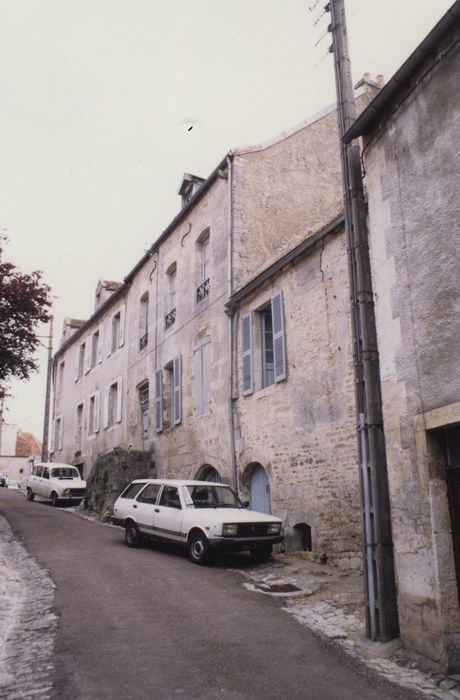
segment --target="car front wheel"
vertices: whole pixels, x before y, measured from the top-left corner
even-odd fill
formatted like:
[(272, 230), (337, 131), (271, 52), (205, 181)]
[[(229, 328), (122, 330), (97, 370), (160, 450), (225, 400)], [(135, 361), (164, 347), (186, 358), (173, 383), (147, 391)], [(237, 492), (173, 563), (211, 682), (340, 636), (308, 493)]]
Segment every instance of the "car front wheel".
[(126, 524), (125, 529), (125, 541), (128, 547), (139, 547), (142, 539), (138, 529), (135, 523), (130, 523)]
[(205, 535), (199, 532), (195, 532), (190, 537), (188, 545), (188, 551), (191, 561), (197, 564), (205, 564), (210, 558), (210, 545)]
[(29, 488), (28, 488), (26, 493), (26, 497), (28, 501), (33, 501), (35, 497), (35, 495), (31, 489)]
[(57, 507), (58, 503), (58, 494), (57, 496), (56, 492), (52, 492), (50, 497), (51, 499), (51, 504), (53, 507)]

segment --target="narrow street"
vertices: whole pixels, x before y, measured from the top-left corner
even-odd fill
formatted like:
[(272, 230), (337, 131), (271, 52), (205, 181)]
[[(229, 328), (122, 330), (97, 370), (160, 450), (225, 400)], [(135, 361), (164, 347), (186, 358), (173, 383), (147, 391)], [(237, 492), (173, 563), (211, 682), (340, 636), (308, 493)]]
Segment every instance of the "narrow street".
[(59, 619), (51, 676), (53, 684), (52, 697), (60, 700), (145, 699), (193, 698), (270, 699), (281, 698), (318, 700), (349, 699), (383, 700), (412, 697), (375, 676), (367, 677), (336, 651), (323, 645), (320, 640), (284, 613), (276, 600), (243, 590), (239, 575), (223, 566), (199, 567), (190, 563), (183, 553), (161, 547), (149, 546), (135, 551), (126, 547), (121, 529), (88, 521), (39, 501), (28, 503), (22, 493), (2, 489), (0, 493), (0, 511), (29, 552), (49, 573), (56, 586), (55, 609)]

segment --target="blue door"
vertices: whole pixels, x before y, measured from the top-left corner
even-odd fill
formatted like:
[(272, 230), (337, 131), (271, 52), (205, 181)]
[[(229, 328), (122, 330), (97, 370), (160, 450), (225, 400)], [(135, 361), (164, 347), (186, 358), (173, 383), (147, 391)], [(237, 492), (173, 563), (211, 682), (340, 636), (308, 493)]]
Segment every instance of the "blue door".
[(256, 464), (252, 469), (250, 485), (250, 493), (251, 497), (250, 504), (251, 509), (257, 511), (269, 514), (271, 514), (270, 486), (267, 474), (264, 468), (260, 464)]

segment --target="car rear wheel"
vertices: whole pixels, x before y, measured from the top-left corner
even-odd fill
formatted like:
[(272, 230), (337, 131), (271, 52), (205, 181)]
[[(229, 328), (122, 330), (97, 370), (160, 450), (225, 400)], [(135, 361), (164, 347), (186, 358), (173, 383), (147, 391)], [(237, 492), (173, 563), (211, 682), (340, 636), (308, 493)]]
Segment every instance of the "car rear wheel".
[(142, 537), (135, 523), (131, 522), (125, 525), (125, 541), (128, 547), (139, 547), (142, 541)]
[(35, 497), (35, 495), (31, 489), (29, 488), (28, 488), (26, 493), (26, 497), (28, 501), (33, 501)]
[(211, 551), (209, 543), (205, 535), (199, 532), (194, 532), (190, 537), (188, 544), (188, 553), (191, 561), (197, 564), (205, 564), (210, 558)]
[(267, 545), (257, 549), (251, 550), (251, 556), (254, 561), (260, 563), (266, 562), (270, 559), (272, 552), (272, 545)]

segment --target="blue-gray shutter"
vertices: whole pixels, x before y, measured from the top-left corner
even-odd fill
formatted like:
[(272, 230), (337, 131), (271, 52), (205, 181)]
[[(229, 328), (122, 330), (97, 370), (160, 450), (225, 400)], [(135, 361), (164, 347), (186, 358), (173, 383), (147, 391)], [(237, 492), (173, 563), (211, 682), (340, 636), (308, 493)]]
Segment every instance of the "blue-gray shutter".
[(155, 372), (155, 394), (156, 416), (156, 431), (160, 433), (163, 429), (163, 385), (162, 370), (160, 369)]
[(174, 358), (173, 365), (173, 378), (174, 400), (174, 425), (180, 424), (182, 420), (182, 396), (181, 385), (182, 381), (181, 376), (181, 357), (180, 355)]
[(272, 297), (271, 302), (272, 313), (273, 333), (274, 359), (274, 373), (275, 383), (285, 379), (287, 375), (285, 338), (284, 323), (283, 300), (282, 290)]
[(243, 395), (247, 395), (253, 393), (253, 363), (252, 340), (252, 313), (250, 313), (243, 315), (241, 321), (242, 345), (242, 356), (243, 378)]

